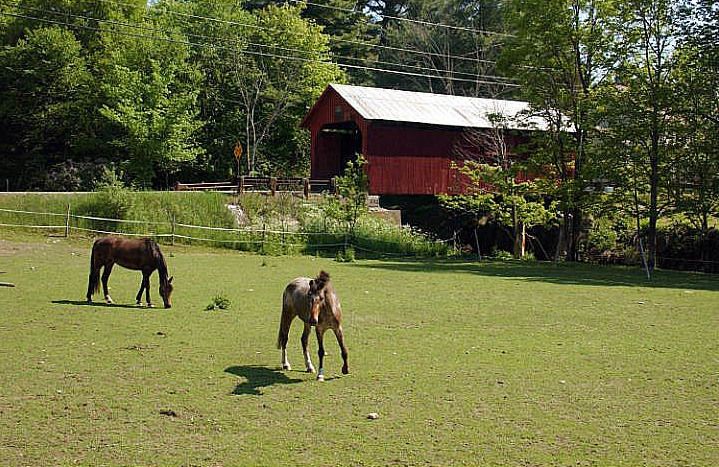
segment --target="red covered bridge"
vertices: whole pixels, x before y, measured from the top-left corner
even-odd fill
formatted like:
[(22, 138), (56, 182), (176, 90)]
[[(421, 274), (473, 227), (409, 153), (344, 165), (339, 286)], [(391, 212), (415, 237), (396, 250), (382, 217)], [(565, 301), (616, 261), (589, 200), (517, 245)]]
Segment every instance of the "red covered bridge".
[(330, 84), (303, 120), (302, 125), (311, 131), (311, 178), (323, 179), (341, 175), (347, 163), (360, 153), (368, 160), (367, 168), (371, 195), (416, 195), (455, 194), (461, 191), (458, 174), (451, 167), (451, 162), (458, 160), (457, 147), (462, 144), (465, 129), (484, 129), (493, 128), (488, 115), (497, 114), (505, 118), (504, 128), (517, 131), (508, 141), (510, 145), (526, 139), (528, 132), (546, 128), (542, 119), (522, 117), (529, 105), (525, 102), (464, 97), (345, 85)]

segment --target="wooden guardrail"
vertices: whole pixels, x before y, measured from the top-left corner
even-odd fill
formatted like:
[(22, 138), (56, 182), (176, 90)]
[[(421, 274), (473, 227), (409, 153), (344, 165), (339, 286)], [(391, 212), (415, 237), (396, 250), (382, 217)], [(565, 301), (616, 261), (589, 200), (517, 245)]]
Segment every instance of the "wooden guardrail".
[(308, 197), (312, 193), (319, 193), (327, 191), (334, 193), (336, 189), (335, 179), (286, 178), (268, 177), (249, 177), (241, 176), (237, 182), (228, 181), (220, 182), (182, 183), (178, 182), (175, 186), (175, 191), (216, 191), (241, 194), (247, 192), (253, 192), (266, 193), (273, 196), (279, 193), (302, 193), (303, 197)]

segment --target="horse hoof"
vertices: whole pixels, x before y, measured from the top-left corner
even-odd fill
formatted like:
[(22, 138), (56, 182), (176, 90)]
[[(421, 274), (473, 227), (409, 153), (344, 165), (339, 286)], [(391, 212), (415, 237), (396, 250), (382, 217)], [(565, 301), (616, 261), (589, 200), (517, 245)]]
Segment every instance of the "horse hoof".
[(288, 364), (282, 366), (282, 369), (287, 371), (291, 371), (291, 366)]
[(106, 299), (106, 303), (108, 304), (112, 304), (114, 303), (110, 296), (107, 296)]
[(147, 308), (154, 308), (154, 305), (150, 303), (148, 303), (147, 306)]
[(311, 367), (307, 367), (306, 371), (308, 372), (306, 373), (315, 373), (315, 368), (310, 366)]
[(345, 375), (349, 373), (349, 371), (347, 367), (343, 367), (342, 370), (342, 374), (346, 374)]
[(317, 381), (322, 382), (326, 381), (325, 380), (324, 375), (320, 374), (317, 377)]

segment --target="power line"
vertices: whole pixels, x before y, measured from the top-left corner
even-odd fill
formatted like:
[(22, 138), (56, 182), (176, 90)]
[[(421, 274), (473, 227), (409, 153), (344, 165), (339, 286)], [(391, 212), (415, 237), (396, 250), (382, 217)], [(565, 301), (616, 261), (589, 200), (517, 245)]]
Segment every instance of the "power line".
[[(405, 21), (426, 26), (445, 28), (470, 32), (480, 35), (489, 35), (511, 37), (510, 34), (475, 29), (467, 27), (443, 24), (409, 18), (395, 16), (383, 14), (378, 14), (383, 18), (387, 18), (399, 21)], [(322, 8), (349, 12), (355, 14), (365, 15), (364, 13), (353, 9), (337, 7), (337, 6), (317, 4), (306, 0), (287, 0), (294, 3), (302, 3)]]
[[(480, 63), (492, 64), (496, 64), (496, 61), (455, 55), (438, 53), (429, 51), (424, 51), (394, 46), (383, 45), (365, 41), (338, 38), (334, 36), (333, 40), (338, 42), (375, 48), (386, 50), (392, 50), (406, 53), (430, 56)], [(277, 31), (277, 28), (270, 28), (246, 23), (230, 20), (225, 20), (217, 18), (199, 15), (184, 13), (166, 9), (165, 12), (173, 15), (196, 19), (200, 19), (232, 25), (242, 26), (256, 29), (272, 31)], [(105, 3), (111, 3), (119, 5), (132, 6), (136, 5), (118, 0), (96, 0)], [(148, 4), (147, 9), (151, 8)]]
[[(502, 84), (502, 80), (511, 81), (515, 81), (515, 79), (481, 74), (441, 69), (426, 67), (415, 65), (363, 58), (344, 56), (337, 55), (337, 59), (347, 60), (362, 61), (366, 63), (373, 63), (398, 67), (403, 67), (427, 72), (444, 73), (452, 75), (462, 75), (477, 78), (495, 79), (497, 83)], [(68, 12), (49, 10), (26, 6), (16, 5), (20, 8), (53, 15), (78, 18), (91, 21), (95, 21), (153, 32), (159, 32), (168, 33), (168, 30), (160, 30), (147, 26), (140, 25), (135, 23), (129, 23), (74, 14)], [(271, 45), (220, 39), (223, 44), (229, 44), (248, 45), (262, 48), (279, 49), (288, 52), (296, 52), (302, 54), (307, 54), (307, 51), (299, 49), (285, 47), (277, 45)], [(217, 37), (192, 33), (184, 33), (188, 36), (204, 39), (217, 40)]]
[[(359, 69), (376, 72), (433, 79), (437, 79), (476, 84), (486, 84), (499, 85), (507, 87), (519, 87), (519, 85), (492, 81), (474, 80), (402, 71), (348, 64), (347, 63), (337, 62), (283, 55), (247, 50), (243, 50), (239, 53), (245, 54), (298, 61), (314, 63), (318, 63), (333, 64), (342, 67), (353, 69)], [(206, 48), (210, 48), (226, 50), (237, 52), (237, 50), (216, 44), (206, 44), (154, 36), (111, 30), (106, 32), (123, 36), (148, 39)], [(5, 12), (0, 12), (1, 15), (38, 21), (70, 27), (103, 32), (100, 28), (95, 28), (90, 26), (74, 24), (70, 23), (25, 15)], [(91, 19), (100, 22), (109, 22), (109, 20), (104, 20), (96, 18)], [(156, 32), (168, 32), (155, 29), (151, 29)]]

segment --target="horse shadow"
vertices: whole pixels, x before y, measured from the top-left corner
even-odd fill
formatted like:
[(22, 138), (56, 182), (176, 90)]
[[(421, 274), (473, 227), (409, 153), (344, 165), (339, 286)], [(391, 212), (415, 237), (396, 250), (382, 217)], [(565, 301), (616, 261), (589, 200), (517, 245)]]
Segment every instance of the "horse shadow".
[(79, 306), (101, 307), (116, 308), (136, 309), (139, 306), (135, 305), (114, 304), (116, 303), (109, 304), (104, 302), (89, 302), (82, 300), (54, 300), (50, 303), (57, 304)]
[(237, 395), (263, 395), (259, 388), (271, 386), (277, 384), (292, 384), (302, 382), (302, 379), (290, 378), (285, 375), (283, 371), (262, 366), (248, 365), (246, 366), (232, 366), (225, 369), (225, 372), (245, 378), (247, 380), (238, 384), (231, 394)]

